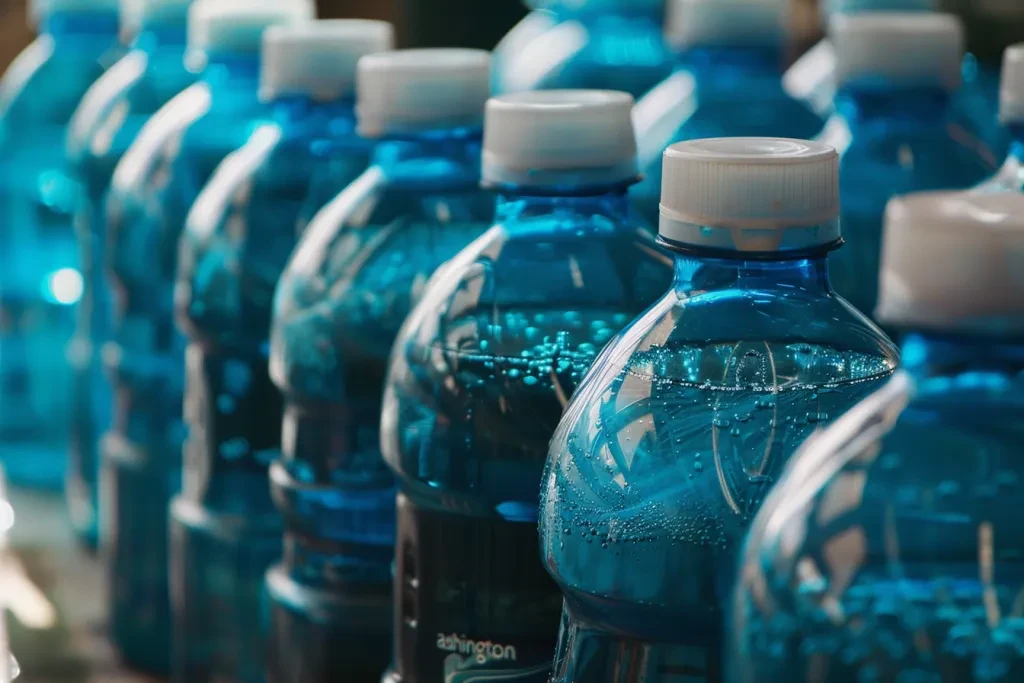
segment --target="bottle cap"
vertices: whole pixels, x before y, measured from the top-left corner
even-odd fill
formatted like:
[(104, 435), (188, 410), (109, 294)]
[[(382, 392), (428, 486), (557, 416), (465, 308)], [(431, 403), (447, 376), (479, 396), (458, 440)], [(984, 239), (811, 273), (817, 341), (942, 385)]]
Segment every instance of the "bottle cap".
[(356, 69), (358, 131), (365, 137), (378, 138), (386, 135), (481, 126), (485, 104), (490, 94), (490, 55), (487, 51), (453, 48), (449, 49), (418, 49), (379, 53), (361, 58)]
[(120, 16), (121, 26), (130, 33), (137, 33), (144, 25), (172, 22), (184, 23), (187, 17), (189, 6), (193, 0), (120, 0)]
[(877, 316), (886, 323), (906, 328), (920, 328), (1002, 334), (1024, 332), (1024, 194), (1013, 192), (998, 193), (930, 192), (895, 198), (887, 206)]
[(260, 50), (263, 32), (270, 26), (292, 24), (309, 21), (315, 18), (315, 8), (309, 0), (197, 0), (190, 6), (188, 22), (188, 36), (189, 48), (194, 51), (225, 50), (256, 53)]
[(826, 17), (835, 14), (845, 13), (849, 14), (865, 12), (899, 12), (934, 11), (938, 9), (938, 0), (825, 0), (823, 9), (823, 13)]
[(633, 182), (638, 178), (636, 139), (631, 116), (634, 100), (629, 94), (615, 91), (587, 90), (553, 90), (502, 95), (487, 102), (482, 175), (485, 184), (516, 185), (539, 188), (597, 186)]
[(96, 12), (112, 14), (119, 12), (119, 0), (29, 0), (28, 9), (28, 16), (32, 25), (36, 25), (43, 19), (53, 14), (61, 12), (90, 13)]
[(840, 237), (838, 218), (839, 212), (838, 155), (833, 148), (823, 143), (781, 138), (716, 138), (679, 143), (668, 148), (664, 154), (662, 194), (660, 213), (660, 236), (671, 245), (740, 252), (765, 253), (806, 250), (837, 243)]
[(1024, 43), (1008, 47), (1004, 56), (1000, 97), (1000, 119), (1007, 124), (1019, 124), (1024, 123)]
[(830, 20), (830, 37), (835, 47), (836, 61), (835, 79), (838, 86), (857, 80), (876, 81), (885, 85), (918, 85), (939, 86), (951, 91), (959, 87), (961, 80), (961, 65), (964, 54), (964, 30), (961, 21), (952, 14), (919, 12), (869, 12), (857, 14), (836, 14)]
[(669, 0), (666, 25), (666, 39), (671, 46), (677, 49), (699, 46), (712, 46), (716, 45), (743, 46), (780, 45), (786, 40), (790, 15), (790, 2), (786, 0)]
[(354, 96), (356, 65), (362, 56), (392, 49), (394, 34), (393, 26), (387, 22), (364, 20), (322, 20), (268, 28), (263, 35), (260, 96), (265, 102), (284, 95), (303, 95), (316, 100), (327, 101)]

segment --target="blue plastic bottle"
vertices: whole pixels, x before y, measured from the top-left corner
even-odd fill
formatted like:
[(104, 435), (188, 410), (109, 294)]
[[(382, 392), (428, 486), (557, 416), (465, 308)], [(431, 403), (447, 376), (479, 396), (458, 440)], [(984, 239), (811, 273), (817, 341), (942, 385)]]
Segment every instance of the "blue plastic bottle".
[(548, 443), (568, 400), (603, 345), (627, 322), (653, 302), (671, 280), (670, 258), (658, 249), (649, 230), (632, 219), (627, 191), (637, 178), (635, 136), (631, 121), (632, 98), (625, 93), (605, 91), (554, 91), (497, 97), (487, 104), (482, 182), (499, 193), (496, 224), (439, 272), (408, 319), (394, 348), (382, 416), (381, 439), (385, 460), (399, 478), (398, 519), (394, 580), (396, 662), (385, 681), (409, 683), (480, 680), (544, 683), (548, 680), (561, 598), (537, 555), (537, 513), (539, 485)]
[(12, 484), (59, 490), (64, 482), (70, 406), (70, 374), (65, 351), (74, 329), (74, 306), (81, 298), (83, 286), (72, 219), (77, 189), (67, 166), (64, 143), (69, 120), (82, 95), (119, 54), (117, 0), (35, 0), (29, 7), (40, 35), (9, 67), (0, 82), (0, 253), (4, 256), (0, 277), (0, 448), (0, 459)]
[(830, 34), (836, 51), (837, 108), (820, 139), (839, 150), (843, 233), (847, 244), (830, 256), (834, 288), (860, 310), (872, 314), (875, 308), (884, 209), (892, 196), (925, 190), (960, 189), (974, 186), (993, 173), (992, 165), (977, 141), (954, 124), (957, 114), (953, 105), (963, 54), (963, 28), (957, 17), (938, 13), (865, 13), (833, 17)]
[[(73, 372), (71, 388), (72, 404), (66, 486), (68, 509), (76, 533), (89, 547), (96, 544), (98, 532), (97, 488), (99, 441), (109, 428), (113, 402), (112, 390), (102, 370), (101, 353), (109, 334), (112, 304), (105, 263), (107, 214), (105, 204), (114, 169), (148, 118), (194, 80), (183, 64), (186, 40), (186, 14), (191, 0), (138, 0), (123, 3), (121, 15), (122, 32), (132, 36), (131, 50), (94, 83), (83, 98), (71, 120), (68, 135), (68, 160), (78, 189), (74, 202), (74, 222), (84, 287), (77, 313), (77, 328), (68, 355)], [(107, 535), (109, 540), (117, 539), (116, 524)], [(117, 632), (122, 627), (115, 619), (111, 628)], [(111, 596), (119, 593), (116, 584), (111, 587)]]
[(680, 679), (716, 683), (722, 681), (722, 622), (744, 533), (764, 496), (802, 440), (881, 385), (897, 366), (897, 350), (878, 328), (830, 289), (826, 254), (839, 243), (836, 152), (824, 144), (773, 138), (733, 138), (682, 142), (666, 151), (660, 234), (662, 244), (675, 252), (675, 280), (660, 299), (611, 342), (580, 386), (552, 440), (541, 496), (541, 552), (548, 570), (566, 594), (552, 680), (556, 683), (674, 683)]
[(1024, 651), (1021, 647), (1020, 596), (1024, 587), (1024, 510), (1018, 490), (1024, 478), (1024, 283), (1019, 276), (1024, 255), (1024, 195), (1018, 193), (972, 194), (927, 193), (894, 201), (889, 208), (879, 306), (879, 319), (905, 332), (902, 369), (882, 388), (805, 444), (758, 514), (747, 545), (732, 613), (730, 683), (908, 683), (1014, 683), (1024, 679)]
[(381, 459), (379, 442), (381, 404), (389, 352), (402, 323), (436, 269), (488, 229), (494, 217), (494, 195), (479, 187), (483, 111), (490, 92), (489, 54), (483, 51), (442, 49), (392, 52), (362, 58), (356, 75), (359, 133), (376, 141), (371, 167), (314, 217), (280, 282), (274, 308), (270, 374), (285, 396), (282, 456), (270, 473), (273, 497), (286, 520), (285, 559), (266, 574), (272, 605), (271, 679), (276, 683), (378, 680), (391, 658), (391, 568), (395, 535), (395, 482)]
[[(260, 35), (266, 26), (303, 21), (312, 14), (305, 2), (271, 2), (263, 0), (199, 0), (190, 7), (187, 66), (198, 73), (198, 82), (174, 98), (150, 119), (115, 169), (109, 204), (109, 263), (116, 287), (117, 309), (105, 362), (114, 380), (117, 398), (111, 430), (103, 442), (104, 480), (102, 508), (116, 511), (121, 524), (116, 533), (124, 563), (111, 568), (125, 592), (124, 603), (140, 613), (142, 603), (155, 614), (167, 608), (168, 565), (168, 502), (182, 483), (184, 340), (175, 328), (172, 309), (179, 240), (189, 206), (221, 160), (245, 141), (270, 116), (258, 97)], [(173, 602), (176, 612), (172, 669), (178, 680), (195, 683), (260, 667), (259, 662), (242, 657), (232, 646), (237, 623), (256, 631), (259, 617), (246, 609), (259, 589), (259, 577), (242, 589), (216, 577), (225, 595), (206, 590), (210, 578), (203, 570), (218, 567), (216, 552), (229, 554), (226, 563), (244, 563), (247, 559), (240, 549), (223, 547), (213, 539), (229, 538), (233, 529), (198, 504), (207, 489), (210, 459), (205, 449), (208, 433), (193, 433), (186, 457), (185, 496), (174, 505), (175, 533), (171, 562)], [(146, 643), (161, 650), (169, 644), (167, 637)], [(205, 405), (195, 397), (189, 408), (195, 415)], [(247, 376), (242, 372), (228, 376), (244, 387)], [(164, 610), (156, 623), (168, 628)], [(202, 386), (191, 386), (193, 394), (202, 395)], [(244, 456), (244, 442), (238, 445), (238, 456)], [(253, 645), (245, 653), (260, 652)]]
[(541, 89), (581, 88), (617, 89), (641, 96), (670, 74), (672, 59), (662, 37), (664, 0), (525, 0), (533, 11), (497, 45), (494, 55), (493, 81), (496, 92), (516, 92)]
[(652, 225), (657, 225), (661, 187), (661, 160), (664, 149), (675, 142), (701, 138), (763, 136), (806, 138), (818, 135), (825, 122), (804, 104), (795, 100), (783, 91), (781, 79), (787, 45), (786, 27), (791, 3), (787, 0), (671, 0), (668, 40), (677, 50), (675, 73), (636, 104), (634, 119), (637, 130), (640, 165), (645, 178), (632, 193), (636, 207)]
[[(202, 469), (202, 485), (186, 489), (175, 510), (200, 507), (213, 530), (231, 528), (232, 538), (216, 551), (223, 557), (245, 553), (246, 562), (235, 567), (196, 552), (176, 558), (183, 571), (194, 572), (210, 585), (197, 584), (186, 596), (185, 613), (202, 616), (207, 591), (237, 590), (235, 609), (254, 616), (259, 613), (260, 588), (265, 571), (281, 556), (282, 521), (275, 509), (267, 479), (267, 466), (281, 454), (283, 404), (281, 394), (272, 382), (268, 371), (273, 293), (303, 227), (316, 210), (309, 192), (315, 177), (329, 173), (338, 183), (354, 180), (368, 167), (371, 144), (356, 135), (354, 100), (356, 62), (364, 55), (392, 48), (392, 25), (382, 22), (338, 20), (269, 28), (264, 35), (260, 97), (269, 104), (273, 121), (256, 129), (245, 144), (222, 163), (189, 213), (181, 245), (176, 306), (179, 323), (188, 335), (187, 370), (191, 469)], [(283, 653), (276, 638), (269, 641), (270, 680), (315, 682), (315, 661), (311, 657), (293, 670), (278, 675), (276, 664), (305, 643), (287, 643)], [(266, 651), (253, 649), (241, 636), (257, 624), (236, 625), (235, 641), (228, 644), (238, 657), (261, 664)], [(257, 672), (246, 663), (247, 680), (254, 680)], [(194, 649), (202, 645), (196, 634), (191, 636)]]
[(1006, 160), (995, 176), (978, 187), (983, 191), (1007, 191), (1024, 192), (1024, 44), (1018, 44), (1007, 49), (1004, 58), (1000, 99), (1000, 120), (1007, 130), (1012, 141)]

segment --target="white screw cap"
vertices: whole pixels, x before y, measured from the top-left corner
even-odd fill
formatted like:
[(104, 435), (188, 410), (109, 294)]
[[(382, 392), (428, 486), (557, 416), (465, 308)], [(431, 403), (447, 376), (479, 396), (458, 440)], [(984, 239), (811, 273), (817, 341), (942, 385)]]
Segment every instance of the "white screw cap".
[(163, 22), (184, 22), (188, 14), (188, 10), (192, 0), (120, 0), (120, 16), (121, 26), (131, 33), (135, 33), (146, 25)]
[(315, 19), (315, 8), (310, 0), (197, 0), (190, 6), (188, 24), (188, 41), (190, 50), (201, 51), (223, 49), (247, 52), (259, 52), (261, 45), (262, 35), (265, 29), (277, 25), (294, 24)]
[(365, 137), (377, 138), (391, 134), (478, 126), (482, 125), (484, 106), (490, 94), (490, 55), (487, 51), (453, 48), (404, 50), (369, 55), (359, 61), (357, 69), (357, 108), (359, 133)]
[(268, 28), (263, 35), (260, 98), (265, 102), (284, 95), (303, 95), (319, 101), (329, 101), (354, 95), (357, 63), (365, 55), (393, 49), (394, 30), (388, 22), (365, 20), (323, 20)]
[(897, 85), (937, 85), (949, 90), (957, 90), (961, 81), (961, 66), (964, 54), (964, 29), (961, 21), (952, 14), (920, 12), (868, 12), (857, 14), (837, 14), (830, 19), (830, 37), (835, 47), (836, 59), (836, 82), (838, 86), (860, 79), (874, 79)]
[(1024, 195), (1017, 193), (965, 193), (931, 192), (893, 199), (887, 207), (877, 317), (882, 321), (902, 327), (997, 333), (1024, 331)]
[(1000, 117), (1003, 122), (1009, 124), (1019, 124), (1024, 123), (1024, 42), (1010, 47), (1005, 51), (1002, 72), (1002, 79), (1000, 97)]
[(726, 251), (767, 253), (810, 249), (835, 243), (840, 239), (839, 214), (838, 153), (825, 143), (779, 138), (717, 138), (684, 142), (669, 147), (664, 154), (659, 234), (668, 243), (686, 247), (700, 247)]
[(484, 143), (482, 176), (485, 183), (500, 185), (519, 185), (537, 188), (563, 186), (597, 186), (631, 182), (638, 178), (637, 149), (631, 113), (635, 100), (627, 93), (597, 90), (553, 90), (504, 95), (493, 98), (487, 103)]
[(666, 24), (666, 41), (677, 50), (697, 46), (720, 45), (742, 46), (755, 45), (780, 45), (786, 40), (790, 15), (790, 0), (669, 0)]
[(823, 13), (827, 16), (843, 13), (850, 14), (854, 13), (883, 11), (896, 12), (933, 11), (938, 10), (938, 0), (827, 0), (824, 2)]

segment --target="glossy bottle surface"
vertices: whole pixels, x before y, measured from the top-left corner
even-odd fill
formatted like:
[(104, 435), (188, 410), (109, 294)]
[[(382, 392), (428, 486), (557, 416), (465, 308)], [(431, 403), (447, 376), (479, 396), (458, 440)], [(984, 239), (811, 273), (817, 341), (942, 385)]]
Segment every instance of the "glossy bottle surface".
[(978, 140), (957, 123), (950, 95), (939, 90), (928, 89), (896, 91), (877, 87), (842, 88), (837, 99), (837, 113), (828, 123), (820, 139), (840, 152), (840, 192), (842, 211), (841, 222), (846, 245), (831, 255), (830, 262), (833, 283), (837, 292), (864, 313), (873, 314), (877, 299), (883, 220), (886, 205), (893, 196), (928, 190), (963, 189), (971, 187), (993, 174), (993, 162)]
[(678, 256), (674, 287), (610, 344), (576, 395), (554, 437), (541, 499), (541, 548), (546, 565), (566, 594), (553, 680), (560, 682), (634, 681), (721, 680), (722, 614), (733, 584), (735, 560), (750, 520), (788, 459), (805, 438), (877, 388), (890, 375), (898, 360), (894, 346), (872, 323), (831, 292), (823, 253), (818, 258), (762, 262)]
[(600, 350), (626, 322), (646, 308), (666, 287), (671, 277), (670, 259), (657, 248), (649, 231), (631, 220), (624, 189), (589, 196), (541, 197), (510, 192), (500, 197), (496, 225), (438, 272), (395, 343), (382, 421), (382, 447), (386, 461), (400, 480), (395, 572), (396, 648), (392, 680), (422, 683), (493, 675), (516, 681), (547, 681), (561, 600), (535, 552), (538, 489), (549, 440), (572, 393)]
[(495, 49), (493, 80), (496, 93), (531, 90), (596, 88), (626, 91), (638, 98), (671, 73), (671, 57), (662, 37), (663, 7), (660, 0), (588, 0), (581, 2), (556, 1), (544, 3), (545, 9), (535, 9), (504, 38)]
[[(73, 371), (67, 487), (68, 508), (77, 533), (88, 543), (95, 543), (99, 532), (98, 509), (99, 441), (109, 428), (113, 406), (113, 393), (102, 367), (101, 355), (104, 343), (108, 340), (112, 314), (112, 300), (105, 261), (107, 220), (106, 201), (115, 167), (151, 115), (195, 79), (183, 66), (185, 27), (183, 22), (151, 26), (137, 37), (132, 50), (115, 64), (89, 89), (71, 120), (68, 138), (68, 155), (77, 190), (74, 205), (74, 222), (84, 287), (78, 309), (76, 331), (68, 356)], [(113, 613), (117, 641), (125, 642), (138, 627), (115, 605)], [(138, 604), (127, 585), (123, 591), (114, 587), (112, 595), (125, 597), (124, 605)], [(126, 569), (121, 549), (109, 546), (114, 563)], [(107, 533), (107, 539), (128, 540), (113, 527)], [(107, 520), (116, 525), (118, 513), (110, 508)], [(111, 576), (124, 576), (118, 569)], [(122, 628), (120, 618), (128, 618)]]
[(82, 277), (72, 218), (78, 189), (66, 163), (65, 144), (68, 123), (83, 94), (116, 58), (118, 21), (115, 13), (63, 12), (45, 18), (40, 36), (9, 66), (0, 83), (0, 219), (4, 224), (0, 239), (4, 262), (0, 283), (2, 301), (0, 334), (0, 457), (12, 483), (59, 490), (64, 480), (71, 397), (67, 349), (74, 327), (74, 308), (82, 294)]
[(282, 279), (275, 304), (271, 372), (285, 395), (283, 459), (271, 469), (273, 495), (286, 520), (285, 561), (267, 576), (273, 606), (275, 673), (282, 682), (302, 673), (304, 680), (329, 680), (342, 674), (375, 680), (391, 659), (391, 569), (395, 532), (394, 482), (380, 456), (380, 409), (389, 352), (402, 323), (436, 269), (490, 227), (494, 212), (494, 195), (479, 188), (480, 132), (458, 130), (378, 143), (371, 167), (316, 215)]
[(1019, 597), (1024, 579), (1020, 517), (1021, 444), (1024, 440), (1024, 347), (1018, 342), (929, 334), (909, 336), (904, 344), (904, 370), (807, 448), (767, 502), (751, 536), (733, 614), (735, 630), (732, 682), (741, 683), (933, 681), (937, 683), (1010, 682), (1024, 677), (1024, 650), (1020, 645)]

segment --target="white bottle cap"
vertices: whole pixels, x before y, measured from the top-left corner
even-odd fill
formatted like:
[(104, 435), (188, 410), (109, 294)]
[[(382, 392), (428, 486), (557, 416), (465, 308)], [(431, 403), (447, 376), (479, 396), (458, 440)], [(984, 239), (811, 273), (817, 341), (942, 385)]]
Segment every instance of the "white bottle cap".
[(877, 317), (884, 322), (902, 327), (997, 333), (1024, 332), (1024, 195), (1015, 192), (995, 193), (965, 193), (931, 192), (893, 199), (887, 207)]
[(64, 12), (87, 13), (116, 13), (119, 9), (119, 0), (29, 0), (28, 9), (28, 14), (31, 24), (36, 25), (41, 20), (55, 13)]
[(517, 185), (539, 188), (574, 186), (603, 186), (635, 181), (639, 176), (635, 135), (631, 114), (635, 100), (628, 94), (615, 91), (587, 90), (552, 90), (511, 94), (492, 98), (487, 104), (483, 157), (482, 178), (485, 183), (499, 185)]
[(825, 143), (779, 138), (716, 138), (679, 143), (668, 148), (664, 155), (659, 234), (670, 244), (727, 251), (767, 253), (806, 250), (837, 243), (840, 237), (838, 218), (839, 212), (838, 153)]
[(449, 49), (421, 49), (387, 52), (366, 56), (359, 61), (357, 69), (357, 108), (359, 132), (363, 137), (378, 138), (385, 135), (482, 126), (484, 106), (490, 94), (490, 55), (487, 51), (453, 48)]
[(698, 46), (721, 45), (739, 46), (780, 45), (786, 40), (790, 15), (790, 0), (669, 0), (666, 24), (666, 40), (673, 48), (680, 49)]
[(273, 26), (263, 33), (260, 98), (265, 102), (284, 95), (303, 95), (322, 102), (354, 96), (357, 62), (365, 55), (393, 49), (394, 29), (388, 22), (365, 20), (321, 20), (286, 26)]
[(836, 51), (836, 82), (839, 86), (859, 79), (873, 79), (885, 84), (906, 85), (936, 85), (952, 91), (959, 87), (961, 80), (961, 66), (964, 54), (964, 31), (962, 22), (952, 14), (920, 12), (868, 12), (857, 14), (837, 14), (830, 19), (830, 36)]
[(121, 26), (131, 34), (138, 32), (143, 26), (156, 23), (173, 21), (183, 23), (187, 18), (189, 6), (193, 0), (120, 0), (120, 16)]
[(188, 36), (189, 48), (194, 51), (227, 50), (259, 53), (263, 31), (271, 26), (293, 24), (315, 19), (315, 8), (309, 0), (197, 0), (190, 7), (188, 22)]
[(826, 16), (843, 13), (851, 14), (865, 12), (876, 12), (880, 11), (893, 12), (936, 11), (938, 7), (938, 0), (825, 0), (823, 12)]
[(1004, 55), (1000, 99), (1000, 119), (1007, 124), (1019, 124), (1024, 123), (1024, 43), (1008, 47)]

